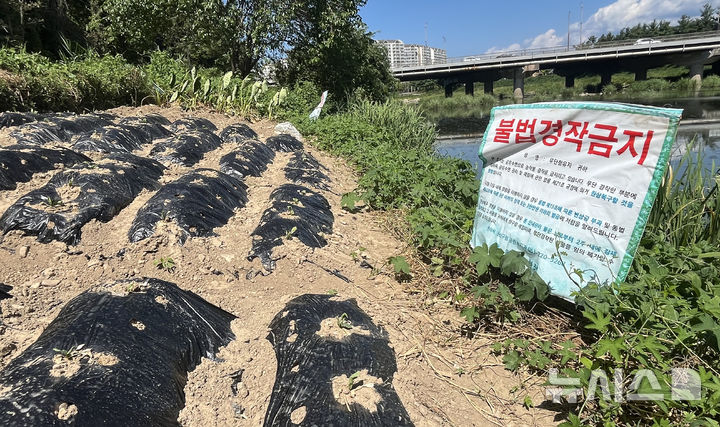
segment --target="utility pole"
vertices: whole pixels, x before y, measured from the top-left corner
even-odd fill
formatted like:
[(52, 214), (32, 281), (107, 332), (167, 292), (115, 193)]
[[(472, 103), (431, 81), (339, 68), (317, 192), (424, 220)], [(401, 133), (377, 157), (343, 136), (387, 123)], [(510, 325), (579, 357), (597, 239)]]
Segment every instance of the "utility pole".
[(571, 11), (568, 11), (568, 21), (567, 40), (567, 49), (569, 52), (570, 44), (570, 25)]
[(580, 7), (581, 11), (580, 16), (581, 14), (580, 25), (580, 44), (582, 44), (583, 40), (583, 3), (582, 1)]
[(432, 62), (433, 61), (427, 61), (426, 63), (425, 58), (427, 54), (429, 60), (430, 56), (428, 46), (428, 24), (426, 21), (424, 26), (425, 32), (425, 45), (423, 50), (422, 48), (422, 53), (421, 64), (425, 65)]

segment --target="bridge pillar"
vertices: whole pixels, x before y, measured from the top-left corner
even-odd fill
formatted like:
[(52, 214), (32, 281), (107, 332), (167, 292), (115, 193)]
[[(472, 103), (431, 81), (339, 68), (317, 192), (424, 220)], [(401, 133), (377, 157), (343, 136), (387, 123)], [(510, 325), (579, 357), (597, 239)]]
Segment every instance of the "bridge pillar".
[(607, 85), (611, 84), (612, 74), (612, 72), (602, 72), (601, 77), (600, 90)]
[(566, 75), (565, 78), (565, 87), (568, 88), (573, 88), (575, 84), (575, 76), (571, 75)]
[(484, 93), (489, 94), (493, 94), (493, 87), (494, 83), (493, 80), (489, 80), (484, 82)]
[(694, 63), (690, 65), (689, 75), (690, 75), (691, 84), (693, 85), (696, 92), (699, 91), (702, 85), (702, 79), (704, 67), (704, 63), (698, 62), (699, 63)]
[(635, 81), (642, 81), (647, 80), (647, 69), (641, 69), (635, 71)]
[(519, 102), (524, 98), (524, 71), (522, 67), (513, 69), (513, 84), (514, 82), (513, 89), (514, 87), (513, 95), (514, 99)]
[(712, 74), (716, 75), (720, 75), (720, 62), (716, 62), (712, 64)]
[(454, 84), (447, 84), (444, 86), (445, 92), (445, 97), (448, 98), (452, 97), (453, 95)]
[(466, 82), (465, 85), (465, 94), (470, 96), (474, 96), (474, 82)]

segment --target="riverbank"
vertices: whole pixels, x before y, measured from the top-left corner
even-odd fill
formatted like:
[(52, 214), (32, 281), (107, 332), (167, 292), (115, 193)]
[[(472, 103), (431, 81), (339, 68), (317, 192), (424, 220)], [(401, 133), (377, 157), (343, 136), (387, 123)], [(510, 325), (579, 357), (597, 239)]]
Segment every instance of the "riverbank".
[[(582, 387), (588, 387), (592, 369), (610, 372), (619, 367), (628, 375), (622, 382), (631, 383), (630, 373), (647, 368), (664, 384), (671, 384), (670, 368), (681, 362), (703, 374), (703, 384), (713, 390), (720, 378), (713, 366), (720, 350), (715, 335), (699, 323), (720, 329), (720, 312), (711, 308), (720, 296), (720, 258), (716, 250), (720, 237), (720, 200), (700, 159), (688, 151), (676, 169), (664, 181), (626, 283), (616, 284), (590, 284), (576, 296), (581, 315), (573, 319), (574, 326), (561, 333), (544, 334), (535, 325), (514, 329), (511, 337), (498, 332), (493, 348), (509, 371), (532, 373), (543, 382), (550, 368), (560, 369), (566, 377), (578, 379)], [(392, 111), (400, 106), (387, 105), (365, 106), (302, 127), (318, 138), (318, 147), (350, 159), (361, 174), (358, 190), (346, 196), (345, 207), (353, 210), (358, 199), (371, 209), (402, 209), (409, 228), (397, 230), (413, 248), (403, 260), (393, 259), (396, 273), (401, 278), (418, 280), (442, 299), (451, 300), (476, 332), (499, 331), (510, 325), (522, 325), (527, 317), (542, 312), (541, 318), (556, 311), (539, 301), (547, 295), (547, 286), (529, 272), (523, 258), (516, 253), (505, 254), (493, 247), (468, 248), (469, 233), (474, 217), (477, 186), (471, 164), (433, 156), (431, 141), (387, 139), (386, 135), (396, 130), (386, 118), (396, 116)], [(651, 403), (630, 401), (563, 403), (556, 407), (570, 412), (568, 425), (599, 424), (610, 422), (649, 422), (653, 419), (668, 419), (679, 424), (688, 420), (710, 420), (715, 416), (720, 397), (710, 393), (692, 404), (672, 400)], [(568, 333), (583, 336), (579, 342), (569, 338)], [(698, 292), (685, 292), (692, 287)]]

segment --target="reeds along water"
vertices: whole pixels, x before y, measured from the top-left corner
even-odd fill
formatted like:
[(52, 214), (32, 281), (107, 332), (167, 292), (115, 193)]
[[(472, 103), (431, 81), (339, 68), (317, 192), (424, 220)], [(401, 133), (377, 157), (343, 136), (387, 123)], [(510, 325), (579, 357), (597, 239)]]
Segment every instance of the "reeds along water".
[(406, 148), (431, 150), (436, 137), (436, 131), (434, 126), (426, 120), (417, 108), (411, 107), (398, 102), (389, 101), (381, 104), (374, 103), (366, 100), (353, 102), (349, 110), (350, 117), (359, 121), (369, 123), (390, 133), (388, 140), (394, 141)]
[(648, 220), (648, 229), (663, 234), (666, 240), (677, 247), (690, 245), (703, 241), (714, 243), (720, 242), (720, 197), (717, 192), (720, 179), (714, 160), (708, 170), (703, 164), (704, 150), (702, 145), (697, 144), (695, 137), (689, 144), (686, 152), (676, 165), (670, 165), (659, 189), (655, 204)]

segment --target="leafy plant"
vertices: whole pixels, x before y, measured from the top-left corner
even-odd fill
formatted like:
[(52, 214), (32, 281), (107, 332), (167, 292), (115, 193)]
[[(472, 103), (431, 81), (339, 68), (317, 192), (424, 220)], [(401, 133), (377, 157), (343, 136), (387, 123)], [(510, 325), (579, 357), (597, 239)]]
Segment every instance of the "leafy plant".
[(80, 355), (80, 351), (84, 348), (84, 344), (79, 344), (79, 345), (72, 347), (68, 349), (63, 349), (53, 348), (53, 351), (61, 355), (65, 359), (70, 361), (74, 359)]
[[(650, 402), (627, 399), (621, 401), (600, 399), (593, 403), (584, 400), (563, 425), (569, 426), (589, 424), (598, 425), (613, 423), (671, 425), (716, 425), (720, 403), (720, 374), (715, 366), (720, 352), (720, 255), (717, 249), (718, 243), (716, 209), (718, 202), (716, 171), (714, 165), (709, 172), (703, 170), (702, 153), (687, 154), (676, 168), (670, 168), (665, 177), (626, 282), (603, 285), (591, 283), (575, 295), (584, 321), (582, 329), (586, 344), (580, 347), (569, 341), (560, 344), (539, 340), (506, 340), (495, 344), (493, 350), (503, 355), (503, 361), (508, 369), (515, 370), (523, 366), (537, 372), (543, 372), (551, 366), (560, 367), (564, 376), (579, 380), (582, 388), (589, 388), (591, 371), (613, 372), (617, 368), (622, 369), (621, 385), (631, 386), (635, 372), (642, 370), (653, 372), (662, 388), (654, 391), (648, 385), (637, 384), (638, 389), (629, 392), (663, 393), (664, 399)], [(698, 373), (704, 391), (698, 400), (686, 401), (671, 399), (667, 385), (672, 384), (671, 371), (677, 367), (689, 368)], [(675, 170), (683, 170), (678, 177)]]
[(53, 207), (59, 207), (64, 205), (63, 201), (59, 199), (54, 199), (50, 197), (45, 196), (41, 196), (41, 199), (46, 206)]
[(364, 257), (364, 253), (367, 249), (363, 247), (359, 247), (358, 250), (351, 252), (350, 255), (352, 257), (353, 261), (358, 262)]
[[(140, 284), (136, 282), (132, 282), (128, 284), (125, 289), (126, 293), (128, 294), (139, 291), (141, 288)], [(158, 266), (158, 264), (154, 264), (157, 266)]]
[(394, 271), (397, 278), (401, 280), (407, 280), (410, 276), (410, 267), (405, 257), (401, 256), (396, 256), (388, 258), (388, 263), (393, 266)]
[(348, 390), (351, 391), (356, 388), (362, 384), (362, 381), (357, 381), (361, 373), (359, 370), (348, 377)]
[(361, 200), (355, 192), (350, 192), (342, 195), (341, 202), (341, 207), (346, 210), (350, 212), (356, 212), (357, 210), (356, 203)]
[(348, 317), (347, 313), (342, 313), (342, 315), (341, 315), (336, 318), (336, 322), (338, 326), (342, 329), (350, 329), (354, 328)]
[(297, 231), (297, 227), (295, 226), (294, 226), (289, 230), (287, 231), (284, 237), (285, 240), (291, 240), (293, 236)]
[(168, 272), (172, 272), (175, 269), (176, 265), (174, 261), (171, 257), (160, 257), (154, 261), (154, 266), (155, 266), (159, 269), (161, 269)]

